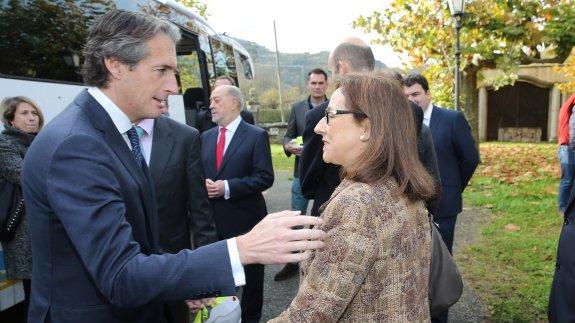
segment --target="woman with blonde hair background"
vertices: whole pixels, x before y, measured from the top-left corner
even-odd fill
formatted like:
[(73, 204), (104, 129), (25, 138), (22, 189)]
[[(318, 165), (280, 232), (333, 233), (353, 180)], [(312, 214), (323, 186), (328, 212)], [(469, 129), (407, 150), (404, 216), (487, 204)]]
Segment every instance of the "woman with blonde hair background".
[(320, 210), (324, 223), (319, 227), (326, 232), (324, 248), (315, 252), (309, 260), (301, 264), (302, 274), (298, 293), (288, 309), (272, 322), (336, 322), (429, 321), (428, 288), (431, 243), (429, 221), (423, 201), (434, 195), (434, 182), (417, 157), (416, 128), (407, 99), (397, 81), (383, 75), (368, 73), (347, 75), (332, 96), (324, 119), (315, 127), (315, 132), (323, 136), (323, 161), (342, 166), (342, 182)]
[[(41, 110), (31, 99), (21, 96), (5, 98), (0, 104), (4, 129), (0, 135), (0, 181), (8, 181), (19, 186), (21, 185), (20, 178), (24, 157), (31, 143), (44, 124), (44, 119)], [(8, 279), (19, 279), (23, 280), (25, 295), (25, 300), (23, 304), (24, 318), (23, 322), (27, 322), (26, 317), (30, 291), (32, 264), (32, 255), (27, 216), (24, 211), (19, 221), (14, 237), (11, 241), (2, 243), (6, 267), (6, 274)]]

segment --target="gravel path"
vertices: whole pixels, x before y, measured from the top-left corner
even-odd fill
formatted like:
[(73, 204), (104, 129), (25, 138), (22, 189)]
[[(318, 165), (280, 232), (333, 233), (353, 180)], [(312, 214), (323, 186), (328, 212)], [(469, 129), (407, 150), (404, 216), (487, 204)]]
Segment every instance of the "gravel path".
[[(273, 281), (273, 275), (283, 267), (278, 265), (266, 266), (264, 289), (264, 305), (262, 317), (262, 323), (275, 317), (288, 307), (297, 292), (299, 279), (296, 277), (280, 282)], [(468, 245), (474, 242), (479, 235), (480, 228), (487, 223), (490, 215), (488, 211), (478, 208), (465, 208), (458, 218), (455, 236), (454, 251), (457, 260), (457, 252)], [(449, 322), (483, 322), (486, 312), (485, 307), (474, 291), (465, 283), (463, 295), (459, 302), (450, 309)], [(275, 174), (276, 178), (273, 187), (264, 193), (269, 212), (274, 212), (290, 208), (290, 196), (292, 173), (288, 171), (280, 171)]]

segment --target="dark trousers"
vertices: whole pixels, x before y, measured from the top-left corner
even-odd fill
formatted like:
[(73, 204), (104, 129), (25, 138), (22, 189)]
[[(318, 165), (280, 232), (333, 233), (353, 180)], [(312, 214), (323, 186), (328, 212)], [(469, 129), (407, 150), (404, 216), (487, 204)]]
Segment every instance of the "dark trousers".
[(240, 303), (242, 312), (242, 322), (259, 322), (262, 316), (263, 298), (264, 276), (265, 265), (253, 264), (251, 265), (245, 265), (244, 269), (246, 280), (246, 285), (243, 287), (241, 301)]
[(176, 302), (169, 302), (164, 305), (164, 312), (167, 323), (188, 323), (190, 315), (187, 305), (182, 301), (178, 301)]
[[(434, 222), (438, 223), (440, 234), (450, 253), (452, 253), (455, 227), (457, 218), (457, 214), (452, 216), (446, 217), (434, 217)], [(446, 310), (430, 319), (434, 323), (446, 323), (448, 320), (448, 310)]]

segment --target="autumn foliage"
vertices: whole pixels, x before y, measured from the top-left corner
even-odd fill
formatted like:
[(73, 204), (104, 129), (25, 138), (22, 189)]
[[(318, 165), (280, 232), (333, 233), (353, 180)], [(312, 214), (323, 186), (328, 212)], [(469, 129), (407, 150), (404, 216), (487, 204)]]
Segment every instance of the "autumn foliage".
[(553, 177), (559, 178), (560, 174), (559, 164), (556, 155), (557, 144), (542, 144), (510, 143), (506, 144), (498, 143), (485, 143), (480, 145), (482, 163), (476, 172), (485, 176), (490, 177), (505, 183), (512, 184), (539, 179)]

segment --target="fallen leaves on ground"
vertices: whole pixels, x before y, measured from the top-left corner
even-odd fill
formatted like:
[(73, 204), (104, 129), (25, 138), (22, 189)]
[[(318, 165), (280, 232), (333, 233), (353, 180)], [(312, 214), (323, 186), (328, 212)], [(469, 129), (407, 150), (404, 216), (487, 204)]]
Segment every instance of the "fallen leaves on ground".
[(480, 145), (480, 150), (482, 162), (478, 170), (482, 175), (494, 178), (500, 181), (511, 184), (550, 177), (560, 177), (560, 171), (559, 164), (556, 157), (556, 144), (537, 144), (515, 143), (484, 143)]
[(520, 230), (520, 227), (514, 224), (509, 224), (505, 225), (504, 229), (509, 232), (516, 232)]

